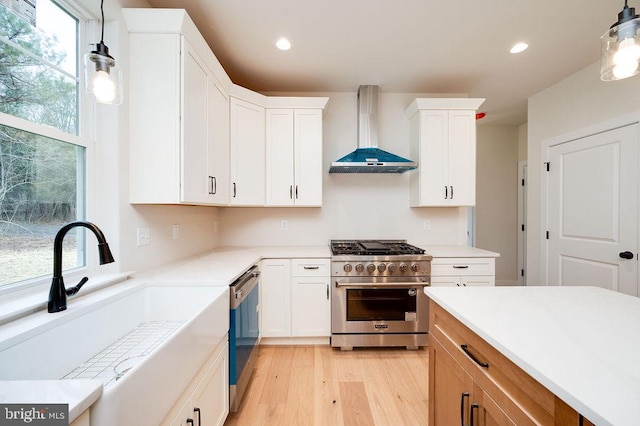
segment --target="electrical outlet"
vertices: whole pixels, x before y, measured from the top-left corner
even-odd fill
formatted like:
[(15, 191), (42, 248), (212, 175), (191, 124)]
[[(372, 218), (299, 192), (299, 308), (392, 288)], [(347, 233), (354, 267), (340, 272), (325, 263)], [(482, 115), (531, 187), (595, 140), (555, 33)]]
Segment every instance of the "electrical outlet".
[(288, 228), (288, 221), (286, 220), (282, 220), (281, 223), (281, 230), (287, 230)]
[(429, 230), (430, 228), (430, 220), (424, 220), (423, 225), (423, 229), (425, 230)]
[(173, 234), (173, 240), (178, 240), (179, 238), (179, 224), (173, 224), (172, 230)]
[(150, 229), (147, 227), (139, 227), (141, 228), (137, 228), (137, 247), (149, 245), (150, 243)]

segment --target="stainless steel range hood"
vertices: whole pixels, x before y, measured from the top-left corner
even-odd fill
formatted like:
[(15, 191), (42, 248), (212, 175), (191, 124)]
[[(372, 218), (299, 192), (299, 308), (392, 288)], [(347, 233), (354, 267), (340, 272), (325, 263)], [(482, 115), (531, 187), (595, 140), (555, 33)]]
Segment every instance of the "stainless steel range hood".
[(358, 88), (358, 148), (354, 151), (332, 163), (328, 173), (402, 173), (417, 168), (417, 163), (378, 148), (377, 127), (378, 86), (364, 85)]

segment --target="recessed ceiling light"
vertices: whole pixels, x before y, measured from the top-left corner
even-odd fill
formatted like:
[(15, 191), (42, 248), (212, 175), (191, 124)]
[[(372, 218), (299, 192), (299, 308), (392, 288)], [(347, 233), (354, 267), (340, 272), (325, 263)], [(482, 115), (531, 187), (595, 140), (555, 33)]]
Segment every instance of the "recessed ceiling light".
[(278, 40), (277, 40), (275, 44), (277, 48), (284, 51), (289, 50), (292, 46), (291, 42), (286, 38), (283, 37)]
[(518, 42), (520, 43), (516, 43), (510, 50), (510, 53), (515, 54), (520, 53), (527, 49), (528, 48), (528, 44), (523, 42)]

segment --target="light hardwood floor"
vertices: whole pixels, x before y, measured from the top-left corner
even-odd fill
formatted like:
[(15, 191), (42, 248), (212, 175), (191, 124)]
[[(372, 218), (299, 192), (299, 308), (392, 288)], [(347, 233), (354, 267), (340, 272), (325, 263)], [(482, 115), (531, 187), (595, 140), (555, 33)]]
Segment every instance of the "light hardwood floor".
[(238, 412), (230, 414), (225, 425), (271, 425), (294, 426), (310, 425), (321, 426), (383, 425), (396, 426), (408, 425), (415, 426), (427, 424), (427, 396), (428, 352), (425, 347), (415, 351), (388, 348), (360, 349), (345, 352), (326, 346), (262, 346), (251, 382)]

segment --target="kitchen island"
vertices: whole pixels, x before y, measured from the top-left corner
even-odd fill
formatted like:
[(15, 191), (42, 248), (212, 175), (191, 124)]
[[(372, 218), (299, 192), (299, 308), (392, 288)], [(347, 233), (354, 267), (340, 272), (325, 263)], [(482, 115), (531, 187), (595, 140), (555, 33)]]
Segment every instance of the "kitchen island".
[[(493, 420), (496, 424), (589, 424), (586, 419), (598, 425), (636, 425), (640, 416), (640, 363), (637, 355), (640, 351), (640, 299), (596, 287), (511, 287), (433, 288), (424, 289), (431, 301), (430, 334), (430, 407), (431, 425), (451, 410), (459, 423), (461, 414), (465, 423), (474, 415)], [(436, 381), (460, 384), (456, 386), (433, 386)]]

